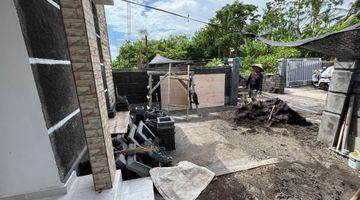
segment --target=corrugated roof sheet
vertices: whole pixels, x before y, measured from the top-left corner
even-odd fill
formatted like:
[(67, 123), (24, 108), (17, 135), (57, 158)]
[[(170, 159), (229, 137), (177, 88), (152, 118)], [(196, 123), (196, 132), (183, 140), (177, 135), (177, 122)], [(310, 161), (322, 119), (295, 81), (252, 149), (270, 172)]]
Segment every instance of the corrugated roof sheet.
[(260, 37), (256, 38), (267, 44), (272, 46), (287, 47), (297, 47), (309, 50), (331, 56), (339, 58), (352, 59), (360, 59), (360, 23), (355, 25), (347, 28), (341, 31), (336, 32), (315, 37), (307, 39), (295, 41), (296, 42), (281, 42), (269, 40), (265, 38)]

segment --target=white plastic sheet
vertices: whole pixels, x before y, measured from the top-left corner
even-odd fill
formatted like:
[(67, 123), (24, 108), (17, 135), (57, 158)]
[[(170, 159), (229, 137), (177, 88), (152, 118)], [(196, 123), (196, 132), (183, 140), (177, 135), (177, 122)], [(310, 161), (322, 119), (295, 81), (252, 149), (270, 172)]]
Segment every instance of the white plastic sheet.
[(153, 182), (155, 186), (159, 192), (165, 200), (195, 200), (200, 194), (204, 190), (214, 177), (215, 173), (207, 169), (208, 168), (198, 166), (190, 162), (182, 161), (177, 166), (173, 167), (162, 167), (154, 168), (150, 170), (150, 175)]

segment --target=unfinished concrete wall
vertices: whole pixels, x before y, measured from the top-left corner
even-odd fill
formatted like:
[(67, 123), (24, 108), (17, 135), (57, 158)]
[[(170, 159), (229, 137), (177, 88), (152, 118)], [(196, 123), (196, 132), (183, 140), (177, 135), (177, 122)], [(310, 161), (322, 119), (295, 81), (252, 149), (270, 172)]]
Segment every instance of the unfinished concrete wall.
[(264, 74), (263, 83), (263, 90), (264, 92), (277, 93), (283, 94), (285, 89), (286, 82), (285, 81), (285, 77), (282, 76), (278, 74)]
[(0, 90), (1, 94), (0, 113), (0, 128), (1, 132), (0, 147), (0, 199), (4, 198), (9, 199), (25, 199), (24, 193), (28, 193), (28, 197), (33, 197), (37, 192), (60, 187), (63, 185), (60, 180), (57, 167), (48, 134), (46, 125), (42, 111), (40, 101), (30, 63), (25, 43), (16, 9), (13, 0), (2, 0), (0, 3), (0, 40)]
[(349, 137), (349, 147), (351, 151), (354, 147), (359, 148), (359, 137), (358, 133), (359, 121), (359, 104), (360, 102), (359, 97), (359, 93), (358, 89), (360, 80), (359, 76), (360, 72), (360, 67), (359, 62), (349, 61), (335, 61), (335, 68), (329, 90), (327, 97), (326, 104), (323, 112), (321, 125), (319, 131), (318, 140), (319, 140), (325, 143), (329, 146), (333, 146), (334, 139), (337, 140), (337, 136), (336, 133), (340, 131), (342, 122), (346, 115), (348, 108), (348, 103), (350, 99), (350, 96), (354, 95), (356, 97), (355, 104), (355, 108), (353, 116), (353, 122), (351, 125), (351, 131)]
[[(148, 86), (148, 76), (146, 71), (144, 70), (125, 70), (113, 69), (113, 80), (115, 88), (118, 92), (118, 95), (122, 96), (126, 96), (130, 104), (142, 104), (147, 102), (147, 98), (146, 97), (148, 93), (147, 84)], [(159, 81), (159, 77), (154, 77), (154, 82), (155, 82)], [(155, 97), (154, 100), (155, 102)]]
[(109, 131), (105, 93), (101, 67), (100, 62), (100, 55), (101, 51), (98, 47), (98, 37), (95, 29), (94, 6), (93, 2), (89, 0), (60, 0), (70, 54), (70, 58), (72, 62), (77, 90), (85, 132), (86, 140), (92, 169), (95, 188), (98, 191), (111, 188), (113, 183), (115, 172), (115, 167), (111, 137)]
[[(147, 87), (148, 83), (148, 76), (146, 70), (130, 69), (113, 69), (113, 76), (114, 84), (117, 89), (120, 96), (127, 96), (128, 100), (130, 104), (142, 104), (147, 103), (147, 99), (148, 91)], [(232, 79), (231, 71), (231, 67), (206, 67), (192, 66), (191, 70), (195, 72), (195, 74), (225, 74), (225, 92), (224, 97), (225, 105), (229, 105), (230, 101), (231, 87), (231, 77)], [(154, 87), (159, 80), (159, 76), (153, 75), (153, 85)], [(153, 100), (154, 102), (157, 97), (156, 97), (154, 93)], [(160, 93), (159, 88), (155, 93)], [(178, 67), (173, 70), (180, 70)], [(160, 95), (159, 95), (158, 99), (161, 100)], [(183, 70), (185, 68), (180, 68)]]
[(68, 51), (65, 32), (61, 12), (58, 6), (50, 3), (45, 0), (15, 0), (19, 18), (29, 57), (38, 92), (42, 106), (42, 109), (59, 172), (60, 179), (64, 182), (69, 177), (83, 155), (86, 152), (83, 126), (81, 118), (72, 69)]

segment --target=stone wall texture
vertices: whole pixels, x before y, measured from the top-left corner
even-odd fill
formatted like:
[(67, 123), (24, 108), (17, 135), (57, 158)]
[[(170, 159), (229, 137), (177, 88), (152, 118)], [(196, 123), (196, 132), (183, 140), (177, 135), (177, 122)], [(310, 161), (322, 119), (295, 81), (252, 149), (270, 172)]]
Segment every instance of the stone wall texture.
[(97, 13), (99, 21), (99, 26), (101, 42), (102, 49), (105, 69), (106, 79), (107, 84), (108, 88), (108, 92), (110, 101), (110, 105), (113, 105), (115, 102), (115, 93), (113, 79), (111, 65), (111, 60), (109, 42), (107, 28), (105, 13), (105, 10), (103, 5), (97, 5)]
[(263, 90), (264, 92), (277, 93), (283, 94), (284, 93), (285, 85), (286, 85), (285, 81), (285, 77), (282, 76), (278, 74), (264, 74), (263, 83)]
[(68, 42), (68, 46), (70, 53), (70, 58), (73, 66), (73, 70), (81, 111), (85, 132), (86, 140), (88, 148), (93, 175), (95, 190), (100, 191), (111, 188), (113, 183), (115, 172), (115, 167), (111, 137), (109, 133), (109, 129), (106, 104), (103, 83), (101, 73), (100, 62), (98, 50), (92, 10), (92, 2), (89, 0), (60, 0), (62, 12)]

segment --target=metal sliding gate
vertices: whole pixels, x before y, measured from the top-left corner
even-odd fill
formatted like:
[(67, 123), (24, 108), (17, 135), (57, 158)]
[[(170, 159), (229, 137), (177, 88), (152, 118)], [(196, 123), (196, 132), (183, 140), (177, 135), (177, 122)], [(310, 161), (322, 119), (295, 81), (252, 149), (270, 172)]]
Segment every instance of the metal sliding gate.
[(314, 71), (314, 70), (323, 68), (322, 67), (322, 62), (321, 58), (292, 58), (288, 59), (283, 59), (279, 61), (279, 71), (281, 75), (285, 75), (286, 79), (286, 87), (299, 86), (307, 85), (311, 84), (312, 80), (312, 75)]

